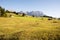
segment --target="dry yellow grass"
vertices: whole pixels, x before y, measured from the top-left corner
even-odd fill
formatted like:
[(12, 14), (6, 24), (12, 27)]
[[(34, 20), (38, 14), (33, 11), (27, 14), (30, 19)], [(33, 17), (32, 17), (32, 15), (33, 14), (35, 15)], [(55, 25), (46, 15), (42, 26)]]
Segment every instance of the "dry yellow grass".
[[(12, 17), (12, 18), (4, 18), (4, 17), (0, 17), (0, 35), (5, 35), (5, 37), (7, 37), (10, 38), (11, 37), (12, 39), (9, 40), (13, 40), (13, 36), (15, 36), (18, 37), (19, 39), (16, 39), (16, 40), (48, 40), (50, 38), (51, 40), (55, 40), (56, 39), (56, 40), (59, 40), (59, 38), (56, 37), (57, 34), (60, 37), (60, 20), (54, 20), (54, 19), (53, 20), (48, 20), (48, 18), (43, 18), (43, 19), (39, 17), (39, 18), (36, 18), (36, 17)], [(53, 37), (53, 38), (50, 38), (50, 37)], [(55, 24), (54, 22), (56, 22)], [(53, 39), (54, 37), (55, 39)], [(44, 38), (46, 38), (44, 39)], [(9, 35), (9, 36), (8, 36)], [(17, 35), (17, 36), (16, 36)], [(50, 36), (51, 35), (51, 36)], [(56, 37), (56, 38), (55, 37)]]

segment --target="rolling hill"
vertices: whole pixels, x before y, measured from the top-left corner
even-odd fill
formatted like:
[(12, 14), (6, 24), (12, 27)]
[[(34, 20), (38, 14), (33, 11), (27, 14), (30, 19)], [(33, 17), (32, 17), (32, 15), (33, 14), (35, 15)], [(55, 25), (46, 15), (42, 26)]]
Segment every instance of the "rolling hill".
[(35, 18), (37, 17), (9, 17), (11, 18), (0, 17), (0, 40), (60, 40), (60, 20), (55, 19), (49, 20), (48, 19), (48, 18), (41, 17)]

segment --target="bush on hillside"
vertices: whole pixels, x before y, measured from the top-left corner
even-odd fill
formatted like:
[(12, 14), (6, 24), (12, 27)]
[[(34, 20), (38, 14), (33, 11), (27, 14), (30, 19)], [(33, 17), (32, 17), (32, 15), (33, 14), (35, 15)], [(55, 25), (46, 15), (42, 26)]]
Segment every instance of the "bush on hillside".
[(60, 20), (60, 18), (57, 19)]
[(53, 18), (53, 17), (45, 15), (42, 17), (52, 18)]
[(52, 18), (48, 18), (48, 20), (52, 20)]

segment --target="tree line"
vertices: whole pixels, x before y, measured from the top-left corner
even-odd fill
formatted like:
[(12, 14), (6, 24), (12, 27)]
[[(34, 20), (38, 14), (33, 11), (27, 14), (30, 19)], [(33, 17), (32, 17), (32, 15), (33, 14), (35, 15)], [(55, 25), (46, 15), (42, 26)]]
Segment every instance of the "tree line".
[[(18, 15), (22, 14), (21, 15), (21, 17), (23, 17), (27, 15), (27, 14), (14, 11), (5, 10), (5, 8), (2, 8), (0, 5), (0, 17), (7, 17), (7, 14), (5, 13), (12, 13)], [(44, 17), (51, 18), (48, 20), (53, 19), (53, 17), (52, 16), (43, 15), (45, 16), (41, 16)], [(13, 14), (9, 15), (9, 17), (13, 16), (11, 15)], [(33, 14), (32, 17), (35, 17)], [(60, 20), (60, 18), (57, 19)], [(54, 19), (55, 19), (56, 18), (54, 18)]]
[[(0, 5), (0, 17), (7, 17), (7, 14), (5, 13), (12, 13), (17, 15), (21, 14), (20, 13), (13, 11), (5, 10), (5, 8), (2, 8)], [(22, 16), (25, 16), (27, 14), (23, 13), (22, 12)], [(10, 16), (12, 16), (11, 14)]]

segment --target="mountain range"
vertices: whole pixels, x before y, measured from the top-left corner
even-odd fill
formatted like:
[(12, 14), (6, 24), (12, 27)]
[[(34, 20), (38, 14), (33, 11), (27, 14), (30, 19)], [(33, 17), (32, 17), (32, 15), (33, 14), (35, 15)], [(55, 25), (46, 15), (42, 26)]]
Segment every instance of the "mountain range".
[(31, 15), (32, 17), (32, 15), (38, 17), (46, 15), (41, 11), (30, 11), (32, 12), (27, 12), (27, 15)]

